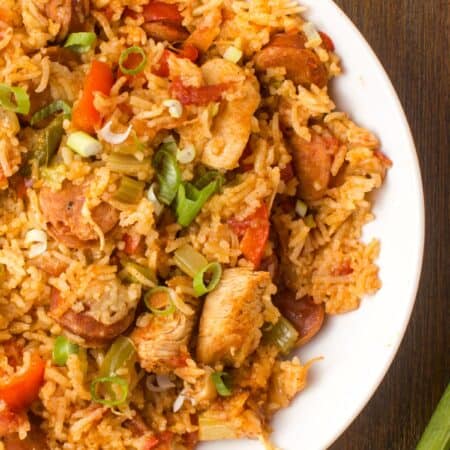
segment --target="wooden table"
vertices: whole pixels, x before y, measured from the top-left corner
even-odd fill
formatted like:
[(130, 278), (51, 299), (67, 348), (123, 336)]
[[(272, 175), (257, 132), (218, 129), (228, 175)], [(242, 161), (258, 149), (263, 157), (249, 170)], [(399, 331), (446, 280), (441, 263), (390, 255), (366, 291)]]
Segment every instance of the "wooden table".
[(424, 263), (420, 288), (412, 318), (399, 352), (385, 379), (372, 399), (360, 415), (331, 448), (333, 450), (413, 450), (450, 378), (449, 325), (449, 239), (450, 167), (448, 141), (448, 61), (448, 0), (335, 0), (361, 30), (379, 57), (396, 87), (414, 134), (421, 165), (426, 199), (426, 219), (427, 225)]

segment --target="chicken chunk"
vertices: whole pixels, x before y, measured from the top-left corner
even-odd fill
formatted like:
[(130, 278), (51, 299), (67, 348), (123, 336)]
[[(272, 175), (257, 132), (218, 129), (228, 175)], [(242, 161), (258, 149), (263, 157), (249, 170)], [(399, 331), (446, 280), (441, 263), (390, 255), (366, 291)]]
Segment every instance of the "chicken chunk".
[(286, 77), (291, 80), (296, 84), (308, 86), (314, 84), (320, 87), (324, 87), (328, 81), (327, 69), (313, 50), (304, 48), (305, 40), (304, 35), (298, 34), (280, 34), (274, 36), (267, 46), (255, 55), (254, 61), (256, 69), (261, 72), (273, 67), (284, 67), (286, 70)]
[[(39, 198), (40, 206), (47, 223), (49, 233), (57, 240), (72, 248), (82, 248), (95, 244), (98, 239), (98, 236), (93, 227), (82, 215), (82, 210), (85, 199), (84, 191), (85, 187), (72, 184), (71, 182), (65, 181), (61, 190), (55, 192), (48, 188), (43, 188), (40, 192)], [(115, 226), (119, 219), (119, 214), (117, 210), (103, 201), (96, 207), (91, 212), (92, 219), (100, 228), (105, 234)]]
[(321, 135), (314, 131), (311, 131), (311, 139), (309, 142), (294, 134), (289, 137), (290, 148), (293, 156), (294, 167), (299, 183), (299, 196), (303, 199), (308, 201), (315, 200), (322, 198), (330, 182), (333, 157), (338, 148), (338, 140), (328, 133)]
[(263, 298), (270, 287), (270, 276), (268, 272), (256, 272), (243, 268), (226, 269), (218, 286), (206, 298), (200, 321), (197, 348), (197, 357), (200, 362), (211, 365), (217, 363), (224, 363), (238, 368), (257, 347), (261, 338), (261, 333), (260, 329), (263, 324), (263, 313), (264, 307)]
[(136, 327), (130, 337), (133, 341), (136, 347), (141, 367), (147, 371), (161, 374), (170, 372), (180, 366), (180, 360), (186, 359), (187, 353), (187, 347), (191, 336), (195, 321), (195, 316), (188, 316), (176, 310), (171, 316), (159, 316), (147, 314), (139, 319), (137, 323), (142, 322), (146, 325)]
[(236, 168), (250, 136), (252, 120), (253, 115), (260, 103), (259, 87), (256, 78), (252, 75), (246, 75), (243, 69), (231, 62), (220, 58), (215, 58), (205, 63), (202, 67), (203, 76), (208, 85), (218, 85), (224, 83), (239, 83), (239, 97), (229, 101), (223, 101), (219, 112), (215, 118), (211, 131), (212, 137), (204, 148), (202, 155), (202, 162), (210, 167), (221, 170), (230, 170)]

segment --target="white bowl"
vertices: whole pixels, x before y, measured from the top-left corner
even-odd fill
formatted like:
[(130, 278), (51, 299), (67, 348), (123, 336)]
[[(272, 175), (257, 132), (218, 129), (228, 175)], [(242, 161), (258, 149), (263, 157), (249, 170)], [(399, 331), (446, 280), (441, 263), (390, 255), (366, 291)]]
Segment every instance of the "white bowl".
[[(302, 4), (310, 8), (307, 17), (334, 40), (345, 74), (333, 83), (333, 96), (339, 109), (348, 112), (357, 123), (375, 132), (382, 142), (382, 149), (394, 163), (381, 190), (376, 195), (374, 209), (376, 220), (365, 227), (364, 240), (376, 235), (381, 241), (381, 252), (378, 262), (383, 286), (375, 296), (364, 299), (359, 310), (347, 314), (328, 318), (326, 325), (312, 342), (297, 352), (303, 362), (318, 356), (324, 356), (323, 362), (315, 363), (310, 373), (308, 386), (289, 407), (276, 415), (273, 425), (272, 441), (280, 448), (286, 450), (323, 450), (330, 446), (349, 425), (367, 403), (381, 382), (397, 351), (407, 326), (414, 303), (421, 271), (424, 240), (424, 205), (421, 176), (414, 144), (405, 115), (395, 91), (384, 69), (366, 41), (349, 19), (331, 0), (300, 0)], [(250, 450), (262, 448), (260, 443), (253, 441), (222, 441), (200, 445), (202, 450)]]

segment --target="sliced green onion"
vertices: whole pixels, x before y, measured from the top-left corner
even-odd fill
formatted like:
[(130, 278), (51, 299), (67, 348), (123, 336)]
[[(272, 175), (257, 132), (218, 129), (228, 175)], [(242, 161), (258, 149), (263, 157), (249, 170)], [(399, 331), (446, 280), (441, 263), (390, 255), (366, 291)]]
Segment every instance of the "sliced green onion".
[(190, 183), (180, 184), (177, 195), (177, 201), (176, 210), (177, 220), (179, 224), (185, 227), (189, 226), (198, 214), (203, 206), (209, 198), (217, 192), (219, 188), (219, 182), (216, 180), (208, 184), (207, 186), (200, 190)]
[(296, 203), (295, 210), (297, 214), (301, 217), (305, 217), (308, 208), (307, 207), (306, 203), (300, 200), (297, 200)]
[(294, 347), (297, 341), (299, 336), (297, 331), (294, 327), (288, 320), (281, 316), (277, 323), (269, 330), (264, 333), (264, 340), (270, 344), (274, 344), (279, 347), (282, 354), (288, 354)]
[(41, 167), (46, 167), (58, 149), (60, 145), (64, 133), (63, 122), (64, 118), (61, 116), (56, 116), (47, 127), (37, 130), (33, 134), (31, 144), (30, 153), (28, 156), (28, 160), (36, 160), (40, 168)]
[(133, 283), (141, 283), (142, 280), (138, 279), (136, 275), (140, 275), (149, 281), (147, 285), (153, 286), (156, 284), (157, 280), (155, 273), (149, 268), (136, 263), (131, 261), (121, 261), (123, 268), (119, 275), (121, 279)]
[(448, 450), (450, 447), (450, 383), (446, 389), (433, 414), (415, 450)]
[(176, 157), (179, 162), (183, 164), (187, 164), (191, 162), (195, 159), (196, 153), (195, 147), (191, 145), (189, 145), (184, 148), (177, 151)]
[(145, 158), (141, 161), (137, 160), (134, 156), (130, 155), (123, 154), (117, 153), (112, 153), (107, 156), (106, 161), (106, 166), (114, 172), (119, 173), (133, 175), (138, 175), (139, 173), (148, 172), (150, 167), (151, 163), (149, 158)]
[(175, 198), (181, 182), (181, 174), (174, 155), (169, 151), (163, 147), (155, 154), (153, 161), (153, 165), (156, 171), (156, 175), (159, 187), (159, 190), (157, 194), (159, 200), (166, 205), (170, 205)]
[[(166, 316), (172, 314), (176, 309), (173, 299), (175, 292), (171, 289), (163, 286), (159, 286), (154, 288), (147, 292), (144, 297), (144, 301), (147, 307), (154, 315), (159, 316)], [(159, 295), (164, 293), (168, 303), (166, 307), (162, 309), (154, 307), (150, 302), (151, 298), (155, 295)]]
[[(221, 278), (222, 274), (222, 268), (220, 264), (216, 262), (212, 262), (199, 271), (193, 278), (193, 286), (196, 296), (199, 297), (205, 294), (210, 292), (215, 289)], [(210, 279), (209, 283), (205, 286), (205, 274), (210, 274)]]
[(177, 267), (192, 278), (198, 273), (206, 267), (207, 267), (208, 263), (207, 259), (203, 255), (197, 251), (189, 244), (185, 244), (176, 250), (174, 254), (174, 260)]
[(179, 118), (182, 116), (183, 112), (183, 106), (179, 100), (175, 99), (167, 99), (163, 101), (163, 106), (167, 107), (169, 112), (170, 116), (174, 118)]
[(230, 386), (229, 388), (230, 380), (229, 381), (230, 376), (225, 372), (214, 372), (211, 374), (211, 378), (214, 384), (218, 394), (221, 396), (230, 396), (232, 393)]
[(67, 144), (69, 148), (83, 157), (91, 157), (97, 155), (102, 149), (102, 144), (97, 140), (88, 134), (82, 131), (78, 131), (70, 134), (67, 140)]
[(64, 118), (70, 118), (72, 110), (70, 106), (66, 102), (62, 100), (56, 100), (38, 111), (33, 115), (30, 122), (31, 126), (35, 126), (36, 124), (49, 117), (57, 112), (62, 112)]
[(230, 425), (223, 422), (223, 419), (219, 419), (214, 417), (209, 417), (205, 414), (201, 414), (198, 419), (198, 423), (199, 431), (198, 437), (200, 441), (212, 441), (226, 439), (235, 439), (239, 437), (237, 431), (232, 427)]
[(136, 352), (133, 342), (127, 336), (119, 336), (111, 345), (102, 362), (99, 373), (100, 377), (105, 377), (115, 375), (120, 368), (130, 366), (130, 363), (134, 364)]
[[(127, 381), (121, 377), (117, 376), (108, 376), (104, 377), (100, 377), (96, 378), (91, 382), (90, 389), (91, 396), (93, 401), (100, 404), (111, 407), (112, 406), (118, 406), (122, 404), (126, 401), (128, 395), (129, 385)], [(105, 387), (108, 392), (108, 396), (113, 398), (105, 398), (106, 396), (102, 397), (99, 395), (98, 390), (99, 385)], [(118, 387), (121, 391), (119, 397), (113, 389), (114, 386)]]
[(218, 171), (214, 170), (207, 170), (202, 173), (194, 182), (195, 187), (198, 189), (202, 189), (206, 186), (213, 181), (216, 181), (218, 185), (217, 190), (220, 191), (225, 181), (224, 175)]
[(229, 61), (234, 63), (238, 63), (241, 58), (243, 54), (242, 50), (233, 46), (229, 46), (225, 51), (223, 55), (223, 58)]
[(76, 33), (71, 33), (68, 37), (64, 45), (65, 48), (68, 48), (73, 51), (79, 53), (85, 53), (91, 49), (97, 37), (95, 33), (91, 32), (78, 32)]
[(24, 89), (20, 87), (12, 87), (5, 84), (0, 84), (0, 106), (7, 110), (12, 111), (16, 113), (23, 114), (28, 114), (30, 110), (30, 97)]
[(133, 204), (138, 203), (143, 196), (144, 186), (145, 188), (145, 183), (126, 176), (125, 176), (120, 179), (120, 184), (117, 190), (114, 194), (114, 198), (119, 201), (124, 203)]
[(52, 359), (54, 364), (60, 366), (64, 366), (66, 363), (70, 354), (78, 354), (79, 350), (79, 346), (76, 344), (71, 342), (67, 337), (63, 336), (58, 336), (55, 340), (53, 349), (52, 354)]
[(307, 227), (312, 229), (316, 227), (316, 223), (312, 214), (308, 214), (304, 219), (304, 222)]
[(174, 155), (176, 155), (176, 154), (178, 150), (178, 146), (176, 141), (173, 135), (169, 135), (163, 139), (163, 144), (162, 142), (161, 148), (168, 151)]
[[(145, 69), (147, 62), (147, 57), (145, 51), (141, 47), (137, 46), (133, 46), (128, 48), (122, 52), (119, 58), (119, 65), (121, 72), (127, 75), (135, 75), (139, 73)], [(141, 60), (138, 65), (134, 68), (126, 68), (125, 64), (130, 54), (136, 54), (140, 56)]]

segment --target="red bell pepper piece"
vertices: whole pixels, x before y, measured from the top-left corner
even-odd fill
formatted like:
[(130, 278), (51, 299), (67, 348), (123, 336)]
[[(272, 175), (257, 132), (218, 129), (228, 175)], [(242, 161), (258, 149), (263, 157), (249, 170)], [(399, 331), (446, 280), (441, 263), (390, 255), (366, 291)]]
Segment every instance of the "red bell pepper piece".
[(319, 31), (319, 34), (322, 40), (323, 45), (325, 49), (331, 52), (335, 50), (335, 46), (333, 40), (325, 33), (321, 31)]
[(233, 220), (229, 220), (229, 224), (237, 235), (242, 237), (240, 244), (240, 249), (245, 258), (251, 262), (252, 262), (256, 269), (259, 267), (269, 235), (270, 225), (267, 206), (263, 203), (252, 215), (241, 221)]
[(85, 80), (83, 92), (81, 99), (75, 107), (72, 116), (72, 122), (76, 128), (91, 134), (95, 132), (95, 129), (100, 127), (102, 121), (100, 113), (95, 109), (94, 102), (94, 93), (99, 92), (105, 95), (109, 95), (114, 82), (114, 77), (111, 69), (108, 64), (97, 60), (93, 61), (89, 72)]
[(180, 101), (184, 105), (188, 105), (192, 104), (199, 105), (205, 105), (211, 102), (218, 101), (220, 100), (223, 94), (229, 87), (231, 83), (222, 83), (214, 85), (202, 86), (201, 87), (185, 86), (180, 79), (175, 79), (172, 83), (170, 90), (172, 96)]
[(13, 412), (18, 412), (24, 410), (29, 407), (32, 402), (37, 399), (39, 392), (44, 380), (45, 363), (36, 351), (31, 356), (29, 367), (23, 372), (13, 375), (6, 381), (0, 384), (0, 399), (4, 401)]

